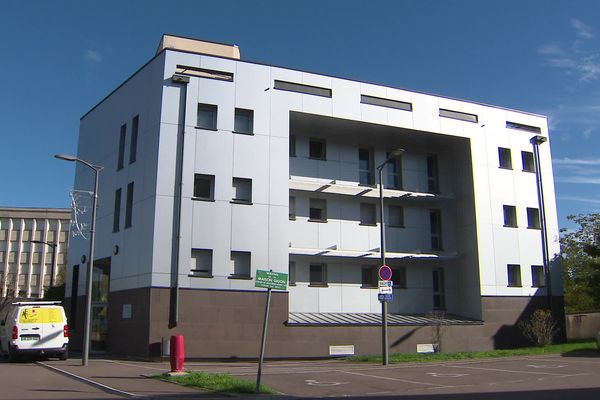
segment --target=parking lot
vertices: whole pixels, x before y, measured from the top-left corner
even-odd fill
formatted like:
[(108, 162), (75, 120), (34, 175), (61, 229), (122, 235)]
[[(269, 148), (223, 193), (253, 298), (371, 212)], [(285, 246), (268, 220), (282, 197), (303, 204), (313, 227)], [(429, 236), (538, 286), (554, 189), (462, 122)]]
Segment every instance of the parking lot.
[[(559, 355), (431, 363), (404, 363), (385, 366), (334, 360), (308, 361), (269, 361), (264, 365), (262, 382), (289, 397), (366, 397), (373, 398), (400, 397), (404, 399), (482, 399), (486, 400), (505, 399), (549, 400), (556, 399), (583, 400), (600, 398), (600, 357), (597, 351), (566, 356)], [(144, 362), (115, 360), (91, 359), (89, 367), (82, 367), (79, 360), (73, 359), (65, 362), (50, 360), (36, 363), (0, 364), (0, 378), (3, 389), (0, 393), (2, 399), (82, 398), (213, 398), (221, 395), (201, 392), (146, 378), (170, 370), (167, 362)], [(252, 382), (256, 379), (257, 364), (253, 362), (189, 362), (185, 364), (185, 369), (212, 372), (223, 372)]]

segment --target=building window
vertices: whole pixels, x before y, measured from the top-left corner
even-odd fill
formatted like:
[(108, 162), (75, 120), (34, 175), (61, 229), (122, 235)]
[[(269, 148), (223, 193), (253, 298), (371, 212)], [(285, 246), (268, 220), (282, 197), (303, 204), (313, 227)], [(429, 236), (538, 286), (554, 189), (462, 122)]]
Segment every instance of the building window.
[(231, 251), (231, 255), (232, 273), (230, 278), (239, 279), (251, 279), (251, 253), (242, 251)]
[(521, 130), (529, 132), (537, 133), (541, 133), (541, 128), (539, 127), (532, 126), (518, 123), (514, 122), (506, 121), (506, 128)]
[(138, 137), (139, 119), (139, 115), (136, 115), (132, 120), (132, 128), (131, 134), (130, 145), (129, 164), (131, 164), (135, 162), (137, 157), (137, 145)]
[(310, 264), (309, 270), (309, 274), (310, 286), (327, 286), (327, 269), (325, 264)]
[(290, 261), (289, 263), (288, 280), (288, 284), (291, 286), (295, 286), (296, 284), (296, 265), (294, 261)]
[(412, 111), (412, 104), (410, 103), (396, 100), (381, 98), (376, 97), (367, 95), (361, 95), (361, 104), (367, 104), (397, 109), (407, 111)]
[(236, 203), (251, 204), (252, 202), (252, 180), (245, 178), (238, 178), (234, 177), (232, 181), (233, 191), (232, 202)]
[(399, 288), (407, 288), (407, 281), (406, 268), (403, 266), (400, 266), (392, 268), (392, 276), (393, 286)]
[(238, 133), (249, 134), (253, 134), (253, 110), (251, 110), (236, 108), (235, 111), (234, 128), (234, 132)]
[(377, 221), (376, 218), (376, 208), (375, 204), (367, 203), (360, 203), (360, 225), (368, 225), (375, 226)]
[(432, 272), (433, 284), (433, 308), (437, 310), (442, 310), (446, 308), (445, 301), (445, 287), (444, 270), (441, 268), (434, 268)]
[(216, 130), (217, 128), (217, 106), (208, 104), (198, 104), (197, 113), (197, 128)]
[(431, 245), (431, 250), (442, 250), (442, 229), (441, 212), (440, 210), (432, 209), (430, 212), (430, 223)]
[(293, 196), (289, 196), (289, 220), (295, 220), (296, 218), (296, 204), (295, 197)]
[(126, 124), (125, 124), (121, 126), (120, 131), (119, 140), (118, 159), (118, 163), (117, 170), (121, 170), (124, 166), (125, 143), (126, 141)]
[(532, 287), (545, 287), (545, 279), (544, 266), (534, 265), (532, 267), (531, 265), (532, 283)]
[(540, 229), (540, 217), (539, 210), (536, 208), (527, 208), (527, 210), (528, 228), (533, 229)]
[(322, 199), (309, 199), (309, 221), (316, 222), (327, 222), (327, 211), (326, 200)]
[(503, 206), (504, 220), (504, 226), (507, 227), (517, 227), (517, 223), (516, 208), (515, 206), (505, 205)]
[(372, 266), (363, 266), (361, 270), (361, 288), (378, 288), (378, 279), (377, 268)]
[(526, 172), (535, 172), (536, 168), (535, 169), (534, 156), (532, 152), (524, 151), (521, 152), (522, 159), (523, 171)]
[(456, 119), (468, 122), (477, 123), (478, 121), (478, 116), (474, 114), (471, 114), (458, 111), (443, 109), (439, 109), (439, 116), (449, 118)]
[(428, 190), (429, 193), (439, 193), (439, 178), (438, 163), (438, 159), (436, 155), (430, 154), (427, 157), (427, 168)]
[(127, 186), (126, 201), (125, 219), (125, 223), (124, 227), (129, 229), (132, 225), (132, 208), (133, 204), (134, 186), (134, 182), (130, 182)]
[(77, 326), (77, 312), (79, 280), (79, 265), (74, 265), (72, 269), (71, 286), (71, 301), (72, 299), (70, 311), (69, 324), (74, 327)]
[(503, 148), (499, 147), (498, 149), (499, 159), (499, 167), (505, 169), (512, 169), (512, 167), (511, 150), (507, 148)]
[(289, 140), (289, 157), (296, 157), (296, 136), (291, 134), (290, 133)]
[[(395, 156), (392, 161), (387, 164), (387, 187), (391, 189), (401, 190), (403, 188), (402, 173), (402, 160), (401, 156)], [(389, 158), (391, 153), (387, 152), (385, 157)]]
[(387, 224), (391, 227), (404, 227), (404, 209), (402, 206), (398, 206), (390, 205), (388, 208), (388, 220)]
[(508, 282), (508, 286), (511, 287), (520, 287), (522, 286), (521, 279), (521, 274), (520, 265), (509, 264), (507, 267)]
[(214, 175), (194, 174), (194, 183), (193, 200), (199, 200), (214, 201)]
[(324, 139), (319, 139), (311, 138), (309, 141), (309, 158), (313, 159), (322, 160), (326, 160), (326, 143)]
[(120, 228), (120, 214), (121, 194), (122, 190), (120, 188), (115, 191), (114, 205), (113, 218), (113, 232), (118, 232)]
[(332, 89), (318, 87), (296, 83), (276, 80), (274, 82), (274, 88), (280, 90), (288, 91), (319, 96), (332, 98)]
[(362, 185), (374, 185), (374, 177), (373, 154), (373, 150), (370, 148), (358, 148), (359, 162), (359, 183)]
[(191, 249), (191, 269), (190, 271), (191, 275), (196, 276), (212, 277), (213, 250), (209, 249)]

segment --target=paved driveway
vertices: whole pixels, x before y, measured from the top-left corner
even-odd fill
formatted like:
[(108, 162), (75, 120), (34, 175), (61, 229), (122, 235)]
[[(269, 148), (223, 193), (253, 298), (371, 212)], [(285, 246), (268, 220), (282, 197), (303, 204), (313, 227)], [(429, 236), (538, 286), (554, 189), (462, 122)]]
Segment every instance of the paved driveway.
[[(269, 361), (264, 364), (262, 382), (289, 397), (353, 397), (447, 400), (507, 400), (559, 400), (600, 400), (600, 353), (589, 352), (569, 356), (539, 356), (438, 363), (407, 363), (384, 366), (335, 360), (317, 361)], [(192, 399), (222, 397), (218, 394), (202, 392), (146, 378), (170, 370), (167, 363), (91, 359), (89, 367), (81, 367), (79, 360), (16, 364), (0, 363), (0, 399), (95, 398), (153, 398), (157, 399), (178, 398)], [(256, 379), (257, 364), (253, 362), (186, 362), (185, 369), (212, 372), (224, 372), (252, 382)]]

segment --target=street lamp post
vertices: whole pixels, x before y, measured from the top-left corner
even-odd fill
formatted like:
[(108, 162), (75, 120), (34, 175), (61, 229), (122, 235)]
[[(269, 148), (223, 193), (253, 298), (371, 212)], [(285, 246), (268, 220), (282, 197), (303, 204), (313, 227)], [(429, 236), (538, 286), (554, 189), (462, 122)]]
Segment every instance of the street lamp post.
[(89, 349), (91, 322), (91, 310), (92, 290), (93, 276), (94, 252), (96, 216), (97, 206), (98, 188), (99, 172), (104, 167), (98, 166), (74, 156), (60, 154), (56, 154), (54, 157), (62, 160), (81, 163), (94, 171), (95, 180), (94, 183), (94, 189), (92, 199), (92, 216), (90, 233), (89, 256), (89, 267), (87, 273), (85, 319), (83, 345), (82, 366), (88, 366)]
[[(55, 283), (55, 279), (56, 255), (56, 251), (58, 244), (57, 242), (53, 243), (45, 242), (47, 241), (37, 240), (31, 240), (30, 243), (40, 244), (44, 244), (52, 248), (53, 250), (51, 264), (52, 262), (51, 273), (51, 281), (50, 286), (53, 287)], [(43, 264), (44, 266), (45, 264), (45, 258)]]
[[(379, 186), (380, 220), (380, 242), (381, 266), (386, 265), (385, 248), (385, 237), (384, 214), (383, 182), (382, 176), (382, 172), (385, 166), (404, 152), (404, 149), (396, 149), (390, 153), (385, 161), (377, 167)], [(381, 301), (382, 309), (382, 365), (388, 365), (389, 361), (388, 346), (387, 302), (387, 301)]]
[(541, 170), (541, 165), (539, 153), (539, 145), (546, 142), (548, 138), (538, 135), (531, 138), (530, 141), (533, 146), (533, 151), (536, 177), (538, 200), (540, 223), (542, 245), (543, 265), (548, 306), (551, 313), (554, 314), (554, 309), (552, 299), (551, 281), (549, 257), (548, 241), (545, 214), (545, 204), (543, 190)]

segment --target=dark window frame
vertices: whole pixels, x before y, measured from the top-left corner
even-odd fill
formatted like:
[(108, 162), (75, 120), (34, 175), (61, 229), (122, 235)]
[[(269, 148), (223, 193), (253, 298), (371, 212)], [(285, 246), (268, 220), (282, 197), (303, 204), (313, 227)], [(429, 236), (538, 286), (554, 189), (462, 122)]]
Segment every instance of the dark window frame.
[(523, 172), (530, 172), (535, 173), (536, 171), (536, 167), (533, 152), (525, 151), (521, 151), (522, 169)]
[(517, 228), (518, 226), (518, 221), (517, 217), (516, 206), (508, 205), (503, 205), (504, 224), (503, 227)]
[(133, 206), (134, 186), (134, 182), (130, 182), (127, 186), (126, 198), (125, 219), (124, 229), (132, 228), (133, 212)]
[(510, 287), (522, 287), (521, 268), (522, 267), (518, 264), (507, 264), (507, 286)]
[(532, 287), (539, 288), (547, 287), (546, 286), (545, 273), (543, 265), (532, 265), (531, 267), (532, 283)]
[(466, 122), (474, 123), (478, 123), (478, 115), (459, 111), (439, 108), (439, 116), (441, 117), (459, 120)]
[(365, 104), (383, 107), (412, 112), (413, 110), (412, 103), (396, 100), (389, 99), (366, 95), (361, 94), (361, 104)]
[(137, 115), (132, 119), (131, 130), (130, 145), (129, 160), (129, 164), (134, 163), (137, 159), (138, 132), (139, 130), (139, 115)]
[(359, 225), (368, 226), (377, 226), (377, 208), (376, 204), (372, 203), (364, 203), (363, 201), (360, 205), (360, 221)]
[[(321, 138), (310, 138), (309, 141), (309, 158), (315, 160), (319, 160), (326, 161), (327, 159), (327, 147), (326, 140)], [(320, 147), (320, 154), (316, 155), (313, 155), (313, 149), (315, 149), (312, 144), (317, 145), (321, 146)]]
[[(309, 287), (328, 287), (327, 272), (327, 264), (321, 263), (310, 263), (309, 266)], [(313, 280), (313, 267), (315, 267), (314, 269), (316, 272), (317, 267), (320, 268), (320, 280)]]
[[(198, 103), (197, 108), (197, 112), (196, 129), (202, 129), (216, 131), (218, 123), (218, 106), (213, 104), (202, 103)], [(212, 115), (212, 121), (210, 124), (205, 126), (200, 124), (199, 116), (201, 111), (204, 112), (210, 112)]]
[[(234, 128), (233, 133), (239, 134), (250, 135), (254, 135), (254, 110), (248, 109), (239, 108), (235, 108), (234, 121)], [(248, 129), (238, 129), (242, 127), (238, 123), (238, 117), (247, 118)]]
[[(192, 200), (203, 201), (214, 201), (215, 183), (215, 176), (207, 174), (200, 174), (196, 173), (194, 176), (194, 183)], [(208, 183), (209, 196), (197, 196), (198, 192), (200, 189), (199, 185), (199, 181), (203, 181)]]
[(328, 98), (332, 98), (332, 89), (325, 88), (314, 86), (279, 80), (275, 80), (273, 85), (274, 89), (279, 90), (292, 92), (311, 95)]
[(126, 136), (127, 124), (123, 124), (120, 128), (119, 141), (118, 155), (117, 166), (117, 171), (121, 171), (124, 167), (125, 151), (126, 140)]
[(510, 148), (498, 147), (498, 152), (499, 168), (508, 170), (512, 170), (513, 169), (512, 162), (512, 153)]
[(114, 204), (113, 213), (113, 233), (119, 232), (120, 228), (120, 215), (121, 205), (122, 189), (118, 188), (115, 192)]
[(528, 207), (526, 208), (527, 212), (527, 228), (529, 229), (533, 229), (537, 230), (541, 229), (541, 220), (539, 210), (540, 209), (532, 207)]
[[(327, 216), (327, 200), (319, 198), (309, 198), (309, 217), (308, 222), (314, 222), (325, 223), (328, 221)], [(320, 210), (320, 218), (317, 218), (317, 215), (313, 214), (313, 210)], [(317, 207), (322, 206), (323, 207)]]

